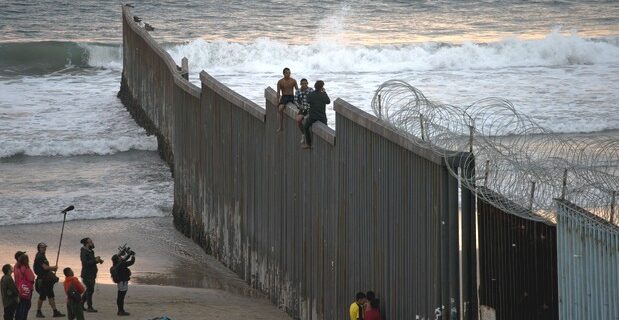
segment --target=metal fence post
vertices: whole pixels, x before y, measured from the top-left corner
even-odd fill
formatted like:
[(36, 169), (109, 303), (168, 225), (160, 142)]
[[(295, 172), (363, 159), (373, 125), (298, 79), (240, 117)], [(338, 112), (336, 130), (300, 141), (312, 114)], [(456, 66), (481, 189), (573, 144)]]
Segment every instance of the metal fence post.
[(564, 171), (562, 185), (562, 191), (560, 199), (565, 200), (566, 194), (567, 179), (568, 175), (568, 171), (567, 167)]
[(612, 194), (611, 201), (610, 220), (611, 224), (613, 224), (615, 223), (614, 218), (616, 207), (616, 197), (617, 191), (613, 191)]
[(421, 138), (424, 142), (425, 140), (425, 131), (424, 126), (423, 115), (420, 115), (419, 121), (420, 121)]
[(486, 164), (484, 176), (484, 186), (487, 186), (488, 182), (489, 172), (490, 169), (489, 168), (490, 160), (486, 160)]
[(378, 98), (378, 106), (379, 110), (378, 111), (379, 115), (378, 118), (382, 120), (382, 109), (381, 96), (379, 93)]
[(470, 133), (469, 142), (469, 152), (473, 153), (473, 149), (474, 135), (475, 122), (474, 119), (470, 119), (471, 121), (470, 125), (469, 126)]
[(531, 192), (530, 191), (529, 202), (529, 210), (532, 210), (533, 206), (533, 203), (535, 191), (536, 182), (534, 181), (532, 181)]
[(188, 59), (185, 57), (183, 57), (181, 61), (181, 76), (187, 80), (188, 80), (189, 76)]

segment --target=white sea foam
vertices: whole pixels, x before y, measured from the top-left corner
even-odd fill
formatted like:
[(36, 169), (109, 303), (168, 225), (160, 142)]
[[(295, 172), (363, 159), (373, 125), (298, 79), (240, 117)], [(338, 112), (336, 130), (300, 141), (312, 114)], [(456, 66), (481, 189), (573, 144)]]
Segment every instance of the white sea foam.
[(0, 145), (0, 158), (8, 157), (19, 154), (23, 154), (31, 156), (66, 156), (92, 154), (105, 155), (132, 150), (157, 150), (157, 141), (152, 137), (139, 138), (126, 136), (110, 136), (112, 137), (87, 139), (82, 138), (78, 139), (54, 140), (41, 140), (9, 141)]
[(554, 31), (541, 40), (526, 40), (511, 38), (498, 42), (486, 44), (465, 43), (461, 45), (451, 45), (431, 43), (394, 46), (348, 46), (332, 41), (321, 41), (305, 45), (292, 45), (264, 38), (248, 43), (234, 43), (222, 41), (212, 41), (196, 40), (169, 48), (170, 55), (178, 62), (183, 56), (188, 58), (193, 69), (248, 73), (257, 72), (270, 72), (281, 69), (280, 65), (286, 65), (295, 70), (311, 70), (318, 73), (323, 72), (394, 72), (444, 70), (489, 69), (513, 67), (543, 67), (619, 63), (619, 46), (605, 41), (585, 39), (575, 34), (567, 35)]
[[(259, 39), (250, 43), (196, 40), (186, 44), (173, 46), (167, 50), (178, 64), (182, 57), (189, 57), (190, 79), (199, 86), (198, 71), (205, 70), (227, 85), (260, 105), (264, 105), (263, 88), (275, 86), (283, 67), (291, 67), (294, 78), (310, 78), (310, 83), (318, 79), (325, 80), (332, 99), (340, 97), (371, 113), (370, 102), (377, 87), (386, 80), (401, 79), (419, 88), (430, 98), (445, 103), (464, 106), (487, 97), (499, 97), (511, 100), (519, 111), (530, 116), (547, 129), (559, 132), (590, 132), (619, 129), (615, 98), (619, 92), (619, 46), (610, 39), (586, 39), (574, 34), (565, 35), (556, 29), (542, 39), (532, 40), (509, 38), (498, 42), (483, 44), (466, 43), (459, 45), (429, 43), (394, 46), (350, 46), (328, 40), (323, 40), (305, 45), (293, 45), (267, 39)], [(334, 126), (334, 111), (327, 110), (329, 125)]]
[(115, 218), (161, 216), (170, 214), (173, 200), (173, 180), (170, 176), (170, 171), (155, 151), (132, 151), (108, 156), (87, 156), (47, 158), (41, 157), (24, 157), (14, 161), (4, 161), (0, 167), (0, 174), (3, 182), (0, 186), (0, 225), (13, 224), (55, 222), (62, 221), (62, 215), (57, 213), (69, 204), (73, 204), (77, 208), (66, 217), (70, 220), (80, 219)]
[[(168, 47), (171, 55), (178, 64), (183, 56), (189, 58), (191, 77), (196, 81), (199, 70), (206, 70), (237, 91), (260, 104), (264, 104), (263, 89), (276, 83), (284, 66), (291, 67), (296, 78), (305, 77), (311, 80), (324, 79), (332, 99), (340, 97), (368, 111), (374, 90), (383, 82), (392, 79), (403, 79), (425, 92), (430, 98), (454, 105), (465, 105), (489, 96), (506, 98), (514, 102), (519, 111), (529, 115), (549, 129), (561, 132), (592, 132), (619, 128), (615, 99), (619, 91), (619, 47), (616, 41), (584, 39), (575, 34), (565, 35), (556, 30), (540, 40), (507, 39), (493, 43), (452, 45), (431, 43), (390, 46), (348, 46), (328, 37), (303, 45), (293, 45), (264, 38), (248, 43), (197, 40)], [(144, 130), (136, 125), (115, 96), (119, 85), (119, 73), (122, 68), (122, 51), (119, 45), (95, 44), (47, 43), (32, 45), (34, 50), (40, 47), (61, 46), (63, 50), (53, 50), (55, 55), (66, 49), (71, 53), (65, 57), (55, 56), (53, 60), (65, 60), (70, 65), (84, 62), (79, 52), (83, 52), (88, 66), (95, 68), (66, 72), (57, 71), (50, 75), (0, 79), (0, 133), (3, 139), (0, 149), (0, 157), (9, 157), (16, 154), (43, 155), (111, 154), (129, 150), (157, 150), (156, 138), (146, 136)], [(328, 110), (330, 125), (335, 125), (333, 110)]]
[(83, 74), (59, 74), (42, 77), (24, 77), (7, 81), (0, 81), (0, 136), (3, 140), (0, 144), (0, 158), (9, 157), (18, 154), (37, 156), (92, 154), (110, 154), (131, 150), (157, 150), (157, 142), (154, 137), (146, 135), (145, 130), (137, 125), (115, 95), (118, 89), (118, 75), (112, 71), (96, 71)]
[(122, 46), (101, 45), (85, 43), (81, 43), (78, 45), (88, 52), (88, 63), (90, 66), (116, 70), (122, 70)]

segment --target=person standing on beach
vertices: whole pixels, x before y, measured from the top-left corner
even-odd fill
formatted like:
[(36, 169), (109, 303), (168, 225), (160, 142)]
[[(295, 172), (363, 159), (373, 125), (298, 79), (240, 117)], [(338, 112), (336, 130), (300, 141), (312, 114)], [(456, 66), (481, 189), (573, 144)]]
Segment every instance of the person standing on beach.
[(55, 296), (53, 288), (58, 279), (53, 272), (57, 271), (57, 266), (50, 266), (45, 254), (46, 254), (47, 245), (42, 242), (37, 245), (37, 253), (35, 257), (33, 268), (36, 275), (37, 275), (36, 284), (37, 291), (39, 294), (39, 298), (37, 302), (37, 307), (36, 318), (45, 318), (41, 310), (43, 302), (48, 298), (49, 304), (53, 310), (53, 317), (62, 317), (66, 316), (56, 309)]
[(301, 143), (305, 142), (305, 137), (303, 129), (303, 121), (305, 117), (308, 114), (310, 106), (307, 100), (309, 93), (313, 92), (313, 88), (308, 86), (308, 80), (304, 78), (300, 82), (301, 85), (300, 90), (297, 90), (295, 96), (295, 100), (297, 104), (298, 108), (298, 112), (295, 119), (299, 128), (302, 133), (302, 139)]
[(2, 269), (3, 274), (2, 278), (0, 282), (0, 288), (4, 310), (4, 320), (14, 320), (14, 318), (18, 303), (18, 293), (17, 288), (11, 274), (14, 270), (10, 264), (5, 264)]
[(326, 109), (326, 105), (330, 103), (330, 99), (324, 88), (324, 81), (318, 80), (315, 84), (313, 92), (308, 94), (307, 101), (310, 107), (308, 114), (304, 121), (303, 131), (305, 135), (305, 142), (301, 144), (303, 149), (311, 148), (311, 135), (310, 128), (314, 122), (319, 121), (327, 125)]
[(291, 72), (289, 68), (284, 68), (283, 73), (284, 77), (278, 81), (277, 86), (278, 113), (278, 127), (277, 132), (283, 131), (283, 120), (284, 112), (286, 104), (290, 102), (294, 103), (294, 90), (298, 90), (298, 86), (296, 80), (290, 76)]
[(64, 286), (64, 290), (67, 296), (67, 305), (68, 319), (71, 320), (77, 319), (78, 320), (84, 320), (84, 312), (82, 304), (80, 295), (85, 292), (85, 288), (75, 276), (73, 270), (70, 268), (65, 268), (63, 272), (65, 276)]
[(368, 300), (365, 307), (364, 316), (364, 320), (381, 320), (381, 316), (379, 308), (380, 302), (380, 300), (374, 297), (371, 299), (366, 299)]
[(18, 257), (18, 261), (14, 268), (15, 283), (18, 290), (19, 300), (15, 316), (15, 320), (27, 320), (28, 313), (31, 307), (31, 299), (34, 287), (35, 276), (29, 265), (29, 258), (27, 254), (23, 253)]
[(82, 297), (82, 305), (86, 304), (88, 305), (87, 312), (97, 312), (97, 310), (93, 308), (93, 304), (92, 297), (94, 293), (95, 285), (95, 281), (98, 270), (97, 264), (102, 264), (103, 260), (99, 256), (95, 256), (93, 249), (95, 248), (93, 241), (89, 238), (85, 238), (80, 241), (83, 246), (80, 252), (80, 257), (82, 266), (81, 275), (84, 285), (86, 286), (86, 290)]
[(113, 280), (117, 285), (118, 289), (117, 296), (117, 305), (118, 309), (117, 314), (119, 316), (127, 316), (131, 314), (124, 310), (124, 300), (128, 290), (128, 283), (130, 279), (131, 273), (129, 267), (135, 263), (135, 254), (131, 254), (127, 257), (120, 256), (116, 254), (112, 256), (113, 265), (110, 269), (110, 274), (111, 272)]
[(365, 293), (359, 291), (356, 295), (355, 299), (350, 306), (349, 309), (350, 320), (363, 320), (363, 318), (364, 312), (363, 307), (366, 301), (366, 297)]

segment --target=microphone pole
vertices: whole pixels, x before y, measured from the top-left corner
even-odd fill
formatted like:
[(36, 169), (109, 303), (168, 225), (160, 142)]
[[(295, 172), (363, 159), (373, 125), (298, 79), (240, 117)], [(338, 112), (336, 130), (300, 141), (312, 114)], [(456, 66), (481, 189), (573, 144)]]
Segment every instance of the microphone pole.
[(57, 255), (56, 263), (55, 266), (57, 267), (58, 265), (59, 257), (62, 241), (65, 223), (66, 219), (66, 215), (68, 211), (70, 211), (74, 209), (74, 206), (72, 205), (63, 210), (62, 212), (64, 216), (63, 217), (63, 222), (62, 227), (59, 244)]

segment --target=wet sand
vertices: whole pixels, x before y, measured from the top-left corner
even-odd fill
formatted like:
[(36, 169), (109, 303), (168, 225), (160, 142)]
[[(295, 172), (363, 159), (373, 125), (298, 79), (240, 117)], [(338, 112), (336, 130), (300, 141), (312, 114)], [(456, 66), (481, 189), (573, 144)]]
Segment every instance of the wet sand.
[[(222, 264), (207, 254), (198, 246), (173, 228), (171, 217), (155, 218), (87, 220), (71, 221), (66, 222), (58, 268), (71, 267), (78, 275), (81, 268), (79, 257), (80, 239), (90, 236), (95, 244), (95, 254), (101, 256), (105, 263), (100, 265), (94, 301), (100, 313), (86, 314), (86, 319), (109, 319), (117, 317), (115, 301), (116, 288), (110, 277), (111, 256), (117, 252), (117, 247), (125, 243), (136, 252), (136, 263), (131, 268), (133, 274), (126, 302), (126, 309), (133, 314), (126, 319), (151, 319), (158, 316), (166, 315), (174, 319), (285, 319), (290, 319), (285, 313), (275, 307), (259, 292), (251, 288)], [(48, 246), (47, 257), (51, 264), (55, 264), (62, 223), (46, 223), (23, 225), (0, 226), (0, 264), (14, 263), (13, 254), (18, 250), (25, 250), (33, 263), (37, 242), (46, 242)], [(60, 286), (56, 285), (55, 294), (65, 300)], [(43, 313), (51, 315), (49, 304), (44, 304)], [(36, 309), (33, 297), (32, 318)], [(63, 277), (59, 271), (61, 282)]]

